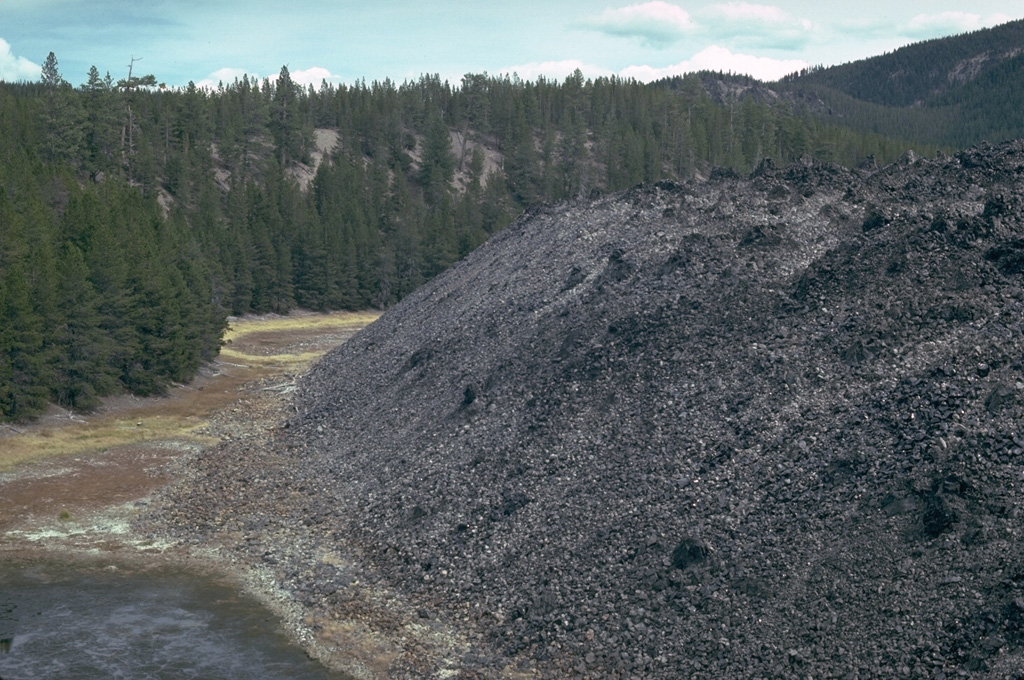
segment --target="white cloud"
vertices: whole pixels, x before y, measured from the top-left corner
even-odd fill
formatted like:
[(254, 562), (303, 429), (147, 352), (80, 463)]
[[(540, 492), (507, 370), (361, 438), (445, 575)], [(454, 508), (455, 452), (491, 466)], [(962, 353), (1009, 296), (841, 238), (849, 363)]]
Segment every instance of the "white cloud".
[(333, 75), (328, 69), (321, 67), (314, 67), (304, 70), (288, 71), (293, 82), (305, 86), (312, 85), (318, 88), (324, 80), (336, 84), (340, 83), (342, 79), (341, 76)]
[(913, 37), (929, 38), (977, 30), (998, 25), (1013, 20), (1009, 15), (1001, 14), (994, 14), (987, 17), (972, 13), (959, 11), (948, 11), (934, 14), (920, 14), (911, 19), (903, 32), (907, 35)]
[(717, 71), (748, 75), (763, 81), (774, 81), (784, 76), (807, 67), (807, 62), (800, 60), (784, 60), (734, 53), (723, 47), (711, 46), (694, 55), (690, 60), (662, 68), (647, 66), (629, 66), (619, 74), (625, 78), (632, 78), (642, 82), (648, 82), (699, 71)]
[[(247, 75), (250, 81), (256, 80), (262, 83), (264, 77), (242, 69), (226, 67), (213, 72), (206, 78), (196, 83), (197, 87), (215, 90), (221, 82), (226, 86)], [(318, 89), (323, 80), (336, 84), (342, 83), (342, 77), (331, 73), (328, 69), (321, 67), (314, 67), (304, 70), (289, 70), (289, 74), (293, 82), (304, 87), (311, 85)], [(269, 77), (272, 82), (276, 82), (279, 72)]]
[(735, 40), (743, 46), (786, 50), (793, 51), (799, 50), (813, 39), (815, 26), (811, 21), (794, 17), (775, 6), (742, 2), (732, 2), (708, 7), (701, 15), (702, 22), (708, 35), (718, 40)]
[(233, 84), (237, 80), (241, 80), (243, 76), (248, 76), (249, 80), (260, 80), (260, 75), (241, 69), (226, 67), (213, 72), (207, 77), (197, 82), (196, 87), (214, 90), (222, 83), (226, 86)]
[(692, 33), (696, 28), (688, 13), (679, 6), (658, 0), (616, 9), (607, 9), (599, 15), (583, 20), (580, 25), (614, 36), (639, 38), (644, 45), (659, 48), (667, 47), (686, 35)]
[(501, 73), (515, 74), (525, 81), (536, 81), (540, 75), (548, 79), (563, 80), (579, 68), (586, 78), (590, 78), (613, 75), (612, 71), (603, 68), (585, 64), (579, 60), (565, 60), (561, 61), (532, 62), (500, 70)]
[(23, 57), (17, 57), (12, 53), (10, 44), (0, 37), (0, 81), (8, 82), (29, 81), (38, 81), (41, 77), (41, 66)]

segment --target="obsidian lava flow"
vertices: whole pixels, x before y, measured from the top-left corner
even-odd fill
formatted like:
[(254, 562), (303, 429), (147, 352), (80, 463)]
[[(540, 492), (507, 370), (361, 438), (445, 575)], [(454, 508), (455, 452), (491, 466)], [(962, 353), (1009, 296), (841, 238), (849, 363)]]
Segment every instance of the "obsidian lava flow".
[(304, 488), (308, 507), (327, 497), (335, 509), (316, 525), (349, 543), (395, 590), (459, 616), (502, 658), (531, 659), (543, 677), (725, 678), (1018, 677), (1024, 665), (1024, 555), (1021, 490), (1024, 472), (1024, 144), (1012, 142), (930, 160), (909, 154), (890, 167), (850, 169), (807, 162), (780, 169), (766, 161), (749, 179), (720, 172), (704, 183), (660, 184), (531, 212), (321, 361), (304, 379), (285, 439), (291, 483)]

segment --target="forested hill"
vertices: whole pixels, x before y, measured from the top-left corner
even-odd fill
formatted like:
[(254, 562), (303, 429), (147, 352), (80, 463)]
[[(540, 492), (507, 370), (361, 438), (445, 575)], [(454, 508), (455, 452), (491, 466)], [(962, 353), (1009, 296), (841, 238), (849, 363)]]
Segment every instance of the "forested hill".
[(298, 306), (317, 310), (389, 306), (458, 260), (530, 206), (627, 188), (639, 183), (707, 177), (717, 168), (746, 175), (766, 157), (782, 164), (807, 156), (851, 166), (870, 156), (889, 162), (911, 146), (926, 156), (939, 149), (914, 137), (874, 134), (840, 116), (828, 117), (802, 100), (741, 79), (704, 73), (650, 86), (614, 77), (588, 80), (578, 71), (563, 81), (469, 74), (454, 84), (426, 75), (415, 81), (301, 87), (283, 67), (277, 78), (236, 80), (212, 90), (165, 88), (150, 74), (118, 80), (94, 67), (77, 86), (68, 82), (51, 53), (37, 83), (0, 84), (0, 419), (21, 419), (40, 413), (50, 403), (84, 410), (112, 392), (154, 393), (192, 376), (215, 352), (228, 314), (284, 312)]
[(845, 124), (858, 129), (902, 136), (915, 141), (960, 147), (986, 140), (996, 142), (1020, 137), (1024, 128), (1024, 19), (994, 27), (947, 38), (928, 40), (876, 57), (829, 68), (816, 68), (784, 79), (776, 88), (779, 92), (819, 98), (833, 118), (841, 118)]

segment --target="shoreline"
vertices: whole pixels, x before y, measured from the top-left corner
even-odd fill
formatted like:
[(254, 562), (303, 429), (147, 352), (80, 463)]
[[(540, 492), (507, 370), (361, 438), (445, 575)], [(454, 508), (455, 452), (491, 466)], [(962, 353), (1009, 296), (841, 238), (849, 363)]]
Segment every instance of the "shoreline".
[[(238, 320), (243, 332), (226, 333), (225, 350), (192, 383), (174, 387), (167, 396), (142, 399), (128, 396), (110, 398), (93, 415), (70, 415), (53, 411), (36, 422), (4, 428), (0, 444), (0, 498), (0, 561), (17, 568), (52, 559), (89, 569), (114, 567), (141, 571), (172, 567), (230, 583), (270, 611), (290, 639), (325, 666), (359, 678), (379, 677), (338, 661), (339, 652), (323, 644), (307, 621), (309, 615), (293, 596), (276, 586), (274, 576), (257, 562), (248, 560), (215, 537), (175, 538), (151, 518), (170, 490), (188, 481), (200, 459), (233, 442), (261, 438), (277, 428), (285, 418), (295, 377), (321, 355), (344, 342), (377, 315), (346, 313), (327, 315), (300, 312), (284, 317), (274, 315)], [(149, 425), (169, 411), (179, 422)], [(126, 439), (108, 447), (111, 432)], [(67, 453), (55, 452), (53, 442), (67, 444)], [(41, 445), (41, 455), (23, 451)], [(211, 407), (208, 413), (186, 413)]]
[[(513, 678), (523, 680), (537, 676), (527, 669), (508, 668), (510, 660), (493, 657), (469, 639), (473, 631), (460, 630), (436, 608), (395, 591), (359, 557), (357, 548), (319, 530), (316, 521), (292, 521), (287, 503), (288, 489), (278, 490), (278, 498), (259, 484), (274, 475), (269, 469), (288, 460), (274, 445), (273, 437), (291, 407), (292, 393), (275, 393), (272, 399), (279, 418), (266, 420), (269, 427), (206, 449), (189, 470), (193, 476), (166, 487), (136, 519), (133, 529), (139, 536), (173, 543), (188, 562), (230, 577), (280, 618), (289, 636), (326, 667), (360, 680), (377, 680), (385, 678)], [(209, 507), (213, 498), (229, 499), (219, 506)]]

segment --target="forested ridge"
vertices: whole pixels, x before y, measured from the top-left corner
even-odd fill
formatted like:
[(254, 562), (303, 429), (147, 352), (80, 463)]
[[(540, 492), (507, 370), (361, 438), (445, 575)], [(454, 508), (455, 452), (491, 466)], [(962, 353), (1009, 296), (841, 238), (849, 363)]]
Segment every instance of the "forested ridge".
[(984, 141), (999, 142), (1020, 137), (1024, 126), (1024, 19), (952, 37), (924, 41), (872, 58), (828, 68), (813, 68), (786, 78), (773, 86), (781, 94), (818, 100), (818, 111), (855, 129), (900, 137), (919, 143), (944, 145), (960, 148)]
[(467, 73), (456, 85), (430, 75), (407, 81), (298, 86), (284, 66), (277, 78), (236, 80), (215, 89), (164, 87), (149, 73), (117, 80), (93, 67), (79, 86), (67, 82), (51, 53), (38, 83), (0, 84), (0, 418), (18, 420), (38, 414), (50, 403), (85, 410), (113, 392), (158, 393), (174, 382), (188, 380), (216, 351), (229, 314), (388, 307), (455, 262), (531, 206), (627, 188), (639, 183), (706, 177), (717, 169), (747, 174), (767, 157), (782, 165), (805, 156), (852, 166), (869, 157), (887, 163), (911, 146), (927, 156), (941, 147), (921, 142), (911, 126), (854, 126), (791, 93), (793, 83), (768, 85), (724, 74), (697, 74), (647, 85), (611, 76), (587, 80), (579, 71), (562, 81)]

